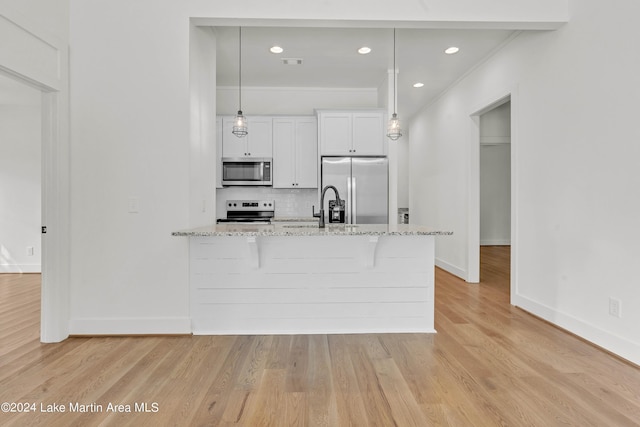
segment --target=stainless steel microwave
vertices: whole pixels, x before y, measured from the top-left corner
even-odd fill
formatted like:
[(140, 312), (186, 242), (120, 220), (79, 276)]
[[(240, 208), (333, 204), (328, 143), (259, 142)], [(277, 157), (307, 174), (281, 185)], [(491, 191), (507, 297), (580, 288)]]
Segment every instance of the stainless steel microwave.
[(222, 158), (222, 186), (272, 186), (272, 158)]

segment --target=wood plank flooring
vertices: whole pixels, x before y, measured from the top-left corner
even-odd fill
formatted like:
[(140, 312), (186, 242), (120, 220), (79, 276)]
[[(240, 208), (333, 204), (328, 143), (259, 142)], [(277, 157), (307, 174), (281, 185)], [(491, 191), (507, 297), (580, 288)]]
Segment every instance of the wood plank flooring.
[[(640, 426), (640, 369), (509, 305), (509, 247), (483, 247), (481, 253), (481, 285), (470, 285), (441, 270), (436, 270), (436, 334), (378, 334), (350, 335), (121, 337), (71, 338), (59, 344), (39, 343), (39, 275), (0, 275), (0, 402), (35, 405), (35, 412), (0, 413), (0, 426), (403, 426)], [(66, 412), (42, 412), (56, 404)]]

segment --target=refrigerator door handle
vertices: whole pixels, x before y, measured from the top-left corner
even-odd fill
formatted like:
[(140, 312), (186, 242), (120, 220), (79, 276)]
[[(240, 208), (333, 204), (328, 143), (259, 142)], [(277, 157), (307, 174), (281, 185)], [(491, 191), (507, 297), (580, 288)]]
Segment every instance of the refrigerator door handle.
[(352, 190), (351, 185), (351, 177), (347, 177), (346, 179), (347, 183), (347, 192), (345, 205), (346, 213), (345, 223), (347, 224), (351, 223), (351, 194)]
[(351, 184), (352, 190), (352, 219), (351, 223), (353, 224), (357, 224), (357, 197), (356, 178), (352, 176), (352, 186)]

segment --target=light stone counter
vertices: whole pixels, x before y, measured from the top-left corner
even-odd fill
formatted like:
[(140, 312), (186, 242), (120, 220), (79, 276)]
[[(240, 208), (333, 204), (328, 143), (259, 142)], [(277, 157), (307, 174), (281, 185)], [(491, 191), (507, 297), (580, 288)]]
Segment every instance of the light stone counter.
[(327, 224), (323, 230), (316, 225), (296, 225), (293, 220), (291, 223), (267, 224), (219, 224), (186, 230), (173, 232), (172, 236), (200, 237), (243, 236), (338, 236), (342, 235), (365, 236), (381, 236), (394, 235), (399, 236), (432, 235), (452, 235), (451, 231), (436, 230), (426, 227), (409, 224), (388, 225), (384, 224), (360, 224), (356, 225), (334, 224)]
[(271, 223), (287, 222), (312, 223), (318, 224), (319, 219), (314, 217), (275, 217), (271, 219)]

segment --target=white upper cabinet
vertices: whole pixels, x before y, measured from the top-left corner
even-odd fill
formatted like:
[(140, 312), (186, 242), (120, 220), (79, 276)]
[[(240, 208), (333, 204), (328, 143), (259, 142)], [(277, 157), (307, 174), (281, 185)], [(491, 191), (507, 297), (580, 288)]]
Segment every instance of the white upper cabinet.
[(273, 161), (273, 188), (295, 188), (295, 182), (295, 121), (291, 118), (278, 118), (273, 120), (273, 140), (274, 138), (273, 150), (274, 156)]
[(318, 112), (320, 147), (321, 155), (345, 155), (349, 156), (360, 155), (386, 155), (384, 127), (384, 114), (383, 110), (363, 111), (334, 111), (322, 110)]
[(232, 134), (234, 120), (234, 116), (225, 116), (222, 120), (223, 124), (222, 147), (222, 157), (236, 158), (249, 157), (255, 158), (262, 157), (270, 158), (273, 156), (272, 135), (272, 119), (269, 115), (264, 117), (258, 116), (247, 116), (248, 133), (245, 137), (239, 138)]
[(317, 121), (315, 117), (284, 117), (273, 119), (273, 188), (317, 188), (317, 167), (318, 163), (317, 148)]
[(350, 154), (352, 151), (352, 119), (351, 114), (347, 113), (319, 113), (320, 138), (321, 154), (323, 155), (334, 154), (339, 155)]
[(381, 112), (358, 112), (352, 114), (352, 121), (353, 141), (352, 145), (353, 153), (357, 155), (385, 155), (385, 131), (384, 114)]
[(296, 124), (296, 160), (297, 170), (296, 174), (297, 178), (296, 182), (298, 187), (313, 188), (318, 188), (318, 142), (317, 119), (314, 117), (298, 118)]

